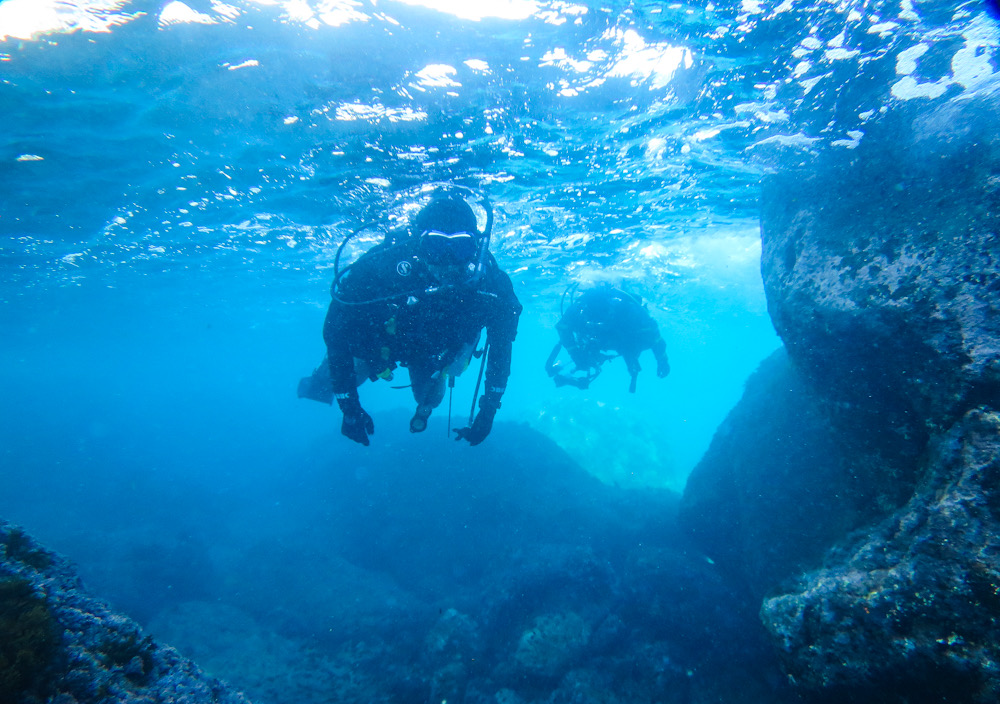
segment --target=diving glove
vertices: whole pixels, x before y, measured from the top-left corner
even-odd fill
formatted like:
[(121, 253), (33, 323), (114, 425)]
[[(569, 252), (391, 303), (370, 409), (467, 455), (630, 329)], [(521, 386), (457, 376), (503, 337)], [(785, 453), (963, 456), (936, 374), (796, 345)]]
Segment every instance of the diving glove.
[(370, 415), (361, 407), (357, 392), (353, 391), (346, 394), (340, 394), (336, 395), (337, 402), (343, 413), (343, 419), (341, 429), (342, 434), (346, 437), (365, 446), (370, 444), (369, 436), (374, 433), (374, 424)]
[(660, 378), (664, 378), (669, 375), (670, 371), (670, 365), (668, 361), (663, 361), (658, 363), (656, 375)]
[(495, 415), (500, 406), (500, 397), (488, 393), (481, 397), (479, 403), (480, 409), (470, 427), (455, 430), (457, 440), (466, 440), (473, 446), (482, 443), (491, 431)]

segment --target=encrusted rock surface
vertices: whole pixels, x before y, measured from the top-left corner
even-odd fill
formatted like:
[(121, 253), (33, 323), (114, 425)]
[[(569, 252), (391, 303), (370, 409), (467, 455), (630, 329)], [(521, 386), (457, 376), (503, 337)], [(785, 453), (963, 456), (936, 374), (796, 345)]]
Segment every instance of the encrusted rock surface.
[[(689, 480), (681, 510), (681, 524), (720, 565), (765, 597), (761, 612), (790, 680), (811, 700), (865, 702), (994, 702), (1000, 700), (1000, 578), (1000, 495), (1000, 423), (994, 409), (1000, 408), (1000, 132), (995, 128), (1000, 96), (978, 96), (931, 106), (918, 103), (897, 107), (871, 125), (855, 149), (836, 148), (819, 154), (809, 165), (765, 178), (762, 208), (762, 269), (771, 317), (785, 344), (792, 368), (782, 368), (776, 357), (763, 365)], [(787, 580), (804, 569), (794, 586)]]
[(849, 415), (865, 414), (859, 427), (871, 421), (920, 442), (925, 428), (944, 430), (971, 407), (1000, 397), (1000, 131), (996, 127), (1000, 96), (951, 101), (923, 114), (901, 108), (871, 127), (855, 150), (836, 149), (823, 153), (809, 168), (776, 174), (765, 179), (762, 203), (762, 270), (771, 318), (796, 364), (833, 398), (851, 404)]
[(245, 704), (248, 700), (222, 682), (206, 674), (172, 648), (156, 644), (132, 620), (114, 612), (85, 593), (73, 568), (65, 559), (45, 549), (18, 528), (0, 520), (0, 700), (6, 704), (64, 704), (111, 703), (150, 704), (166, 702), (173, 704)]
[(1000, 414), (980, 409), (969, 412), (951, 431), (936, 441), (924, 480), (909, 503), (851, 547), (832, 554), (830, 567), (806, 574), (796, 591), (765, 600), (761, 619), (773, 635), (791, 677), (806, 688), (829, 692), (853, 690), (855, 698), (869, 689), (873, 701), (968, 701), (986, 704), (1000, 701)]

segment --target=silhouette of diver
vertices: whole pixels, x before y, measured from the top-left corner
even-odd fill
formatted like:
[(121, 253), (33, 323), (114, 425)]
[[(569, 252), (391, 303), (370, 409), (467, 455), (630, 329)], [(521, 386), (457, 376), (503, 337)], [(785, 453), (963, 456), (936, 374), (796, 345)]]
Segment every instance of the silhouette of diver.
[[(660, 335), (658, 327), (640, 299), (618, 288), (606, 284), (582, 293), (573, 301), (556, 326), (560, 341), (555, 345), (546, 363), (546, 371), (558, 386), (573, 385), (584, 390), (599, 374), (604, 363), (620, 355), (625, 361), (631, 378), (629, 392), (635, 392), (638, 373), (641, 369), (638, 356), (643, 350), (651, 349), (657, 361), (657, 374), (661, 379), (670, 373), (665, 343)], [(573, 368), (567, 370), (557, 359), (561, 348), (565, 348), (572, 359)]]
[(487, 226), (480, 233), (472, 207), (455, 191), (440, 191), (421, 209), (406, 232), (393, 233), (335, 276), (330, 303), (323, 330), (328, 356), (312, 375), (300, 380), (298, 396), (330, 403), (335, 399), (343, 413), (342, 434), (366, 447), (375, 428), (372, 418), (361, 406), (357, 387), (366, 380), (392, 379), (397, 365), (408, 369), (416, 410), (410, 422), (410, 432), (423, 432), (431, 413), (444, 399), (446, 383), (465, 370), (475, 352), (483, 327), (486, 331), (486, 388), (471, 426), (455, 430), (457, 438), (478, 446), (489, 434), (509, 377), (512, 347), (522, 309), (509, 279), (488, 250), (492, 216), (488, 209)]

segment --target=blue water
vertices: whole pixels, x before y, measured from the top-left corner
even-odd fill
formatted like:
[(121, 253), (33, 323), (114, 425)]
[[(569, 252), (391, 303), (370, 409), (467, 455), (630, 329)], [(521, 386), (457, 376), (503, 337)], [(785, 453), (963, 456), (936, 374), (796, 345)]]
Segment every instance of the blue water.
[[(679, 491), (756, 365), (781, 344), (769, 321), (759, 269), (758, 179), (823, 148), (852, 149), (884, 106), (923, 105), (996, 86), (1000, 33), (986, 3), (906, 0), (651, 2), (252, 1), (206, 2), (2, 0), (0, 15), (0, 513), (79, 562), (87, 583), (149, 622), (157, 607), (134, 597), (134, 590), (179, 578), (155, 559), (123, 557), (131, 545), (198, 545), (200, 558), (217, 570), (255, 534), (296, 529), (296, 505), (337, 483), (301, 469), (320, 447), (346, 459), (331, 472), (379, 472), (338, 434), (339, 413), (295, 397), (295, 384), (323, 358), (322, 326), (336, 249), (343, 237), (365, 220), (399, 223), (429, 184), (454, 183), (487, 194), (497, 210), (492, 248), (524, 305), (510, 382), (497, 425), (523, 423), (557, 443), (589, 473), (610, 486)], [(646, 300), (667, 344), (673, 372), (661, 381), (647, 352), (635, 395), (618, 360), (586, 391), (553, 387), (543, 370), (566, 286), (624, 280)], [(404, 420), (412, 405), (409, 391), (368, 384), (360, 392), (376, 420), (379, 461), (409, 463), (417, 474), (451, 449), (442, 408), (423, 437), (410, 438)], [(467, 412), (475, 378), (466, 373), (455, 389), (455, 422)], [(489, 456), (509, 433), (498, 432), (474, 452)]]

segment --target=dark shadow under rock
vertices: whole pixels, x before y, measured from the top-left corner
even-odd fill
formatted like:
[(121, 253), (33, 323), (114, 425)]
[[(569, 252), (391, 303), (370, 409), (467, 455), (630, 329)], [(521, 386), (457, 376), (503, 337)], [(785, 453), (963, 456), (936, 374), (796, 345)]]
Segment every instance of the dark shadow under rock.
[(728, 574), (745, 585), (759, 599), (802, 571), (820, 566), (829, 548), (854, 530), (887, 513), (907, 499), (913, 487), (863, 453), (856, 452), (849, 439), (838, 435), (813, 387), (794, 369), (783, 349), (768, 358), (747, 382), (744, 396), (718, 429), (708, 451), (690, 476), (680, 509), (680, 524), (688, 535)]

